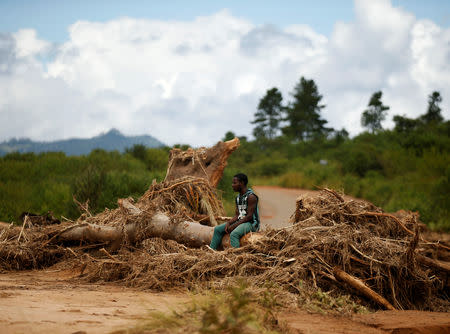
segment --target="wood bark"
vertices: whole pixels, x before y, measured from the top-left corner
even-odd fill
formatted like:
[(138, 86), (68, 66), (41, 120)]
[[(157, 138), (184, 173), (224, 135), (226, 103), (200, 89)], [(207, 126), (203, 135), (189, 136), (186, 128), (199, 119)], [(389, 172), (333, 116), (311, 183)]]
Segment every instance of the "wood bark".
[[(158, 212), (147, 222), (142, 218), (139, 223), (145, 226), (144, 230), (139, 230), (139, 226), (135, 223), (127, 224), (123, 226), (97, 225), (88, 223), (76, 225), (61, 232), (56, 239), (59, 241), (85, 241), (94, 243), (99, 242), (109, 242), (113, 244), (113, 249), (119, 246), (125, 238), (131, 242), (136, 241), (138, 237), (143, 239), (153, 237), (159, 237), (163, 239), (170, 239), (191, 247), (199, 247), (203, 245), (209, 245), (211, 241), (214, 229), (213, 227), (202, 225), (196, 222), (184, 221), (176, 223), (172, 222), (166, 214)], [(120, 210), (125, 210), (128, 214), (136, 216), (143, 216), (141, 210), (125, 199), (118, 200)], [(258, 238), (255, 233), (245, 235), (241, 240), (241, 245), (245, 245), (256, 241)], [(230, 247), (229, 242), (229, 235), (221, 241), (224, 248)]]
[(58, 241), (85, 241), (93, 243), (102, 242), (121, 243), (125, 238), (133, 242), (137, 240), (139, 232), (141, 239), (153, 237), (159, 237), (165, 239), (171, 239), (183, 244), (193, 247), (198, 247), (205, 244), (209, 244), (212, 237), (213, 228), (193, 222), (187, 221), (176, 223), (172, 223), (167, 215), (160, 213), (156, 213), (149, 222), (141, 221), (141, 224), (145, 224), (145, 229), (140, 230), (136, 223), (127, 224), (123, 226), (98, 225), (89, 223), (76, 225), (71, 228), (64, 231), (55, 239)]
[(378, 304), (389, 310), (396, 310), (394, 306), (391, 303), (364, 284), (364, 282), (350, 275), (339, 268), (335, 267), (333, 270), (333, 274), (337, 280), (345, 283), (352, 287), (358, 291), (362, 294)]
[[(209, 245), (213, 236), (214, 228), (209, 226), (202, 225), (196, 222), (186, 221), (175, 223), (171, 222), (170, 218), (163, 213), (159, 212), (154, 215), (149, 222), (141, 221), (141, 224), (145, 224), (145, 229), (139, 230), (138, 225), (133, 223), (122, 226), (97, 225), (88, 223), (76, 225), (60, 233), (54, 240), (58, 242), (71, 241), (84, 241), (94, 243), (110, 242), (114, 245), (120, 244), (123, 240), (137, 241), (138, 237), (144, 239), (152, 237), (159, 237), (166, 240), (168, 239), (173, 240), (191, 247), (199, 247), (203, 245)], [(253, 243), (261, 239), (261, 235), (254, 233), (249, 233), (241, 238), (241, 247)], [(222, 247), (225, 249), (230, 247), (229, 235), (225, 235), (222, 241)]]
[(168, 167), (166, 174), (165, 181), (172, 181), (187, 176), (198, 177), (207, 179), (212, 188), (217, 186), (223, 174), (224, 169), (227, 164), (227, 160), (233, 151), (237, 149), (240, 143), (238, 138), (236, 137), (232, 140), (224, 142), (220, 141), (214, 146), (210, 148), (203, 148), (194, 149), (190, 148), (185, 151), (175, 148), (170, 151)]

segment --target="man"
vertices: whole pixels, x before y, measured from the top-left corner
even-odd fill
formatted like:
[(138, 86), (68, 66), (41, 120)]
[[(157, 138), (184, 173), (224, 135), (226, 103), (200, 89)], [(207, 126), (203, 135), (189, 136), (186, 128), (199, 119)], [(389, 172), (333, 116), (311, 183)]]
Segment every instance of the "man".
[(258, 207), (258, 198), (251, 189), (247, 188), (248, 180), (247, 175), (240, 173), (234, 176), (232, 182), (232, 189), (240, 194), (236, 197), (236, 207), (235, 216), (228, 222), (215, 227), (213, 237), (211, 241), (210, 247), (215, 250), (219, 247), (225, 234), (230, 234), (230, 242), (232, 247), (236, 248), (240, 247), (240, 238), (244, 235), (250, 232), (254, 232), (258, 231), (260, 225)]

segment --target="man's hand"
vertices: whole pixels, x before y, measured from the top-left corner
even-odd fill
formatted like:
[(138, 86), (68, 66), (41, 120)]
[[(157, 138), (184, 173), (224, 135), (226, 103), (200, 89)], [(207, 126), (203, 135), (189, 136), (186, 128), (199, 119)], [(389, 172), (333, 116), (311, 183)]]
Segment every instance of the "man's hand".
[(239, 226), (239, 224), (240, 220), (238, 220), (234, 222), (227, 222), (227, 224), (225, 228), (225, 232), (229, 234), (238, 226)]
[(225, 228), (225, 232), (227, 233), (231, 233), (231, 231), (229, 231), (230, 227), (231, 227), (232, 223), (231, 224), (229, 220), (226, 224)]

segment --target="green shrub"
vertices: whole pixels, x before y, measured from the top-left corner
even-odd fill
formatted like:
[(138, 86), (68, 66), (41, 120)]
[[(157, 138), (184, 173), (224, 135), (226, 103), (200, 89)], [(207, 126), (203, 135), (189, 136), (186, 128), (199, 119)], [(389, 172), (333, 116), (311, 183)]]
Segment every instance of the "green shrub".
[(373, 145), (362, 143), (364, 144), (352, 145), (342, 145), (346, 147), (344, 147), (335, 154), (336, 159), (341, 162), (344, 173), (352, 173), (357, 175), (363, 178), (367, 172), (371, 170), (382, 170), (382, 166), (378, 160), (378, 156), (379, 152)]
[(286, 171), (289, 165), (289, 161), (287, 159), (274, 157), (268, 157), (255, 162), (248, 166), (249, 173), (256, 176), (269, 176), (278, 175)]
[(150, 313), (148, 321), (144, 321), (133, 329), (115, 332), (115, 334), (136, 333), (199, 333), (204, 334), (227, 333), (233, 334), (250, 333), (280, 333), (282, 329), (278, 324), (273, 314), (274, 308), (276, 304), (270, 302), (273, 298), (268, 297), (268, 288), (263, 294), (267, 297), (262, 299), (270, 304), (267, 306), (252, 294), (244, 282), (236, 286), (230, 286), (225, 292), (198, 296), (182, 310), (176, 310), (169, 313), (157, 312)]
[(98, 208), (99, 200), (106, 183), (106, 172), (98, 167), (90, 164), (87, 167), (81, 175), (77, 177), (74, 184), (72, 188), (72, 192), (78, 201), (83, 203), (89, 200), (89, 208)]

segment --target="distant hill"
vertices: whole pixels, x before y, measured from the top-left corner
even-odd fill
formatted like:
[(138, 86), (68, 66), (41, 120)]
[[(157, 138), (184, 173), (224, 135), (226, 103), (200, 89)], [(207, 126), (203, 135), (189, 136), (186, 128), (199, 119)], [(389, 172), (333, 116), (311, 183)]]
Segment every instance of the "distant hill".
[(106, 133), (87, 139), (71, 139), (48, 142), (36, 142), (29, 139), (12, 139), (8, 141), (0, 143), (0, 156), (13, 152), (18, 152), (23, 153), (28, 152), (32, 152), (36, 153), (52, 151), (63, 152), (67, 155), (84, 155), (88, 154), (94, 149), (103, 149), (107, 151), (117, 150), (123, 152), (128, 148), (136, 144), (141, 144), (150, 147), (160, 147), (165, 145), (155, 138), (149, 135), (135, 136), (125, 136), (116, 129), (112, 129)]

